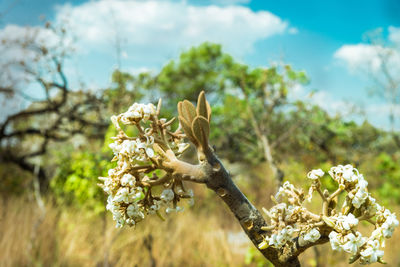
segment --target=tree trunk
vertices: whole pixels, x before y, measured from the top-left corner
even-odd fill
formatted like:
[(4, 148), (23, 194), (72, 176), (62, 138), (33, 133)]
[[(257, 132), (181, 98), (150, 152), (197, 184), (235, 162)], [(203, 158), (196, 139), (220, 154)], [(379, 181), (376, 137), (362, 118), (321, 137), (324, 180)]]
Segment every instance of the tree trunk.
[[(202, 167), (209, 178), (206, 183), (207, 187), (214, 191), (226, 204), (239, 222), (242, 228), (257, 249), (270, 261), (276, 266), (280, 267), (287, 266), (300, 266), (300, 263), (297, 257), (297, 254), (292, 254), (295, 256), (280, 253), (279, 250), (269, 246), (267, 249), (260, 250), (258, 246), (263, 240), (263, 236), (268, 233), (260, 228), (268, 225), (259, 211), (253, 206), (232, 180), (229, 174), (218, 159), (213, 153), (207, 154), (207, 163), (203, 163)], [(282, 259), (288, 259), (283, 261)]]
[(261, 139), (264, 155), (265, 158), (268, 164), (272, 171), (273, 175), (276, 180), (278, 184), (277, 185), (278, 189), (283, 183), (284, 173), (276, 164), (272, 156), (271, 146), (270, 145), (268, 139), (265, 135), (261, 135), (260, 139)]

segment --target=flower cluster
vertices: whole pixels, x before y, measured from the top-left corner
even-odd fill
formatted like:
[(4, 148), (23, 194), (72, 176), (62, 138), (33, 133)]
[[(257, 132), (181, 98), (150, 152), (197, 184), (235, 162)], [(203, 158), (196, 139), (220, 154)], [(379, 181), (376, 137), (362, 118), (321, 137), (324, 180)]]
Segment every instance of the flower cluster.
[[(169, 151), (178, 157), (183, 153), (188, 146), (183, 140), (184, 136), (178, 128), (175, 132), (170, 131), (173, 120), (158, 119), (161, 101), (157, 108), (152, 104), (134, 104), (124, 113), (110, 117), (119, 134), (113, 138), (114, 142), (109, 145), (114, 154), (113, 161), (117, 161), (117, 166), (108, 171), (108, 176), (98, 178), (104, 182), (100, 185), (108, 196), (106, 208), (112, 213), (117, 227), (121, 227), (125, 225), (133, 226), (138, 222), (142, 220), (149, 214), (157, 214), (162, 218), (161, 210), (167, 213), (184, 210), (177, 205), (181, 198), (186, 198), (193, 202), (193, 191), (185, 189), (183, 182), (166, 168), (163, 163), (165, 152)], [(137, 133), (135, 136), (128, 136), (120, 124), (121, 122), (125, 127), (134, 126)]]
[[(385, 238), (389, 238), (393, 235), (394, 228), (398, 226), (399, 222), (394, 214), (378, 204), (368, 191), (367, 187), (368, 183), (358, 171), (350, 165), (342, 166), (333, 167), (328, 173), (331, 177), (338, 182), (339, 188), (343, 188), (347, 194), (341, 212), (329, 218), (335, 225), (329, 235), (331, 245), (333, 250), (343, 250), (352, 255), (352, 259), (360, 258), (360, 263), (367, 264), (377, 262), (382, 262), (383, 250), (381, 250), (385, 245)], [(374, 224), (375, 228), (370, 237), (363, 237), (360, 232), (356, 231), (355, 229), (361, 220), (365, 220)]]
[[(393, 234), (394, 230), (399, 224), (395, 214), (378, 204), (368, 191), (368, 183), (355, 167), (349, 165), (339, 165), (330, 169), (328, 173), (338, 184), (337, 190), (331, 194), (326, 190), (322, 191), (320, 179), (326, 174), (320, 169), (310, 171), (307, 176), (312, 182), (306, 197), (302, 189), (298, 189), (289, 182), (285, 182), (273, 199), (276, 205), (269, 210), (263, 210), (270, 219), (270, 225), (262, 228), (268, 233), (259, 245), (260, 250), (270, 246), (281, 248), (285, 246), (291, 246), (297, 236), (300, 246), (307, 246), (318, 241), (323, 236), (329, 240), (333, 250), (344, 251), (351, 254), (350, 263), (359, 259), (361, 264), (368, 264), (376, 262), (383, 262), (382, 257), (384, 253), (382, 249), (385, 245), (385, 238), (390, 238)], [(304, 199), (311, 200), (315, 190), (323, 201), (322, 213), (318, 214), (312, 213), (304, 207)], [(360, 221), (366, 221), (374, 225), (374, 229), (369, 237), (364, 236), (357, 230)], [(342, 193), (346, 196), (340, 211), (336, 210), (337, 197)]]
[(294, 237), (299, 236), (306, 242), (313, 242), (318, 241), (321, 235), (317, 227), (315, 227), (315, 223), (319, 220), (318, 216), (311, 213), (305, 207), (301, 206), (305, 199), (304, 193), (302, 189), (297, 189), (292, 183), (286, 182), (280, 187), (277, 194), (272, 199), (277, 204), (269, 210), (263, 209), (264, 211), (270, 219), (270, 225), (265, 230), (270, 231), (270, 234), (265, 236), (263, 242), (258, 246), (262, 249), (272, 246), (276, 248), (280, 248), (286, 245), (290, 246)]

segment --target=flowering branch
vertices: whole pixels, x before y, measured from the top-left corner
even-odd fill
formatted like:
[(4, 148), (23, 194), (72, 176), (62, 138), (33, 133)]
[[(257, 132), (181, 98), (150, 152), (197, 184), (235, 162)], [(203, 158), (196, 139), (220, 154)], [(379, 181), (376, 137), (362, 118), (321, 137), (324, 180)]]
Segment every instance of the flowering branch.
[[(299, 190), (287, 181), (280, 189), (274, 198), (281, 200), (266, 213), (271, 221), (272, 234), (266, 235), (263, 242), (258, 245), (262, 249), (272, 246), (276, 248), (281, 248), (295, 246), (293, 236), (298, 236), (297, 242), (302, 248), (308, 244), (314, 244), (322, 238), (326, 241), (330, 241), (333, 250), (344, 251), (351, 254), (350, 263), (359, 259), (361, 264), (367, 264), (377, 262), (383, 263), (383, 251), (379, 249), (385, 246), (385, 238), (390, 238), (399, 223), (395, 215), (377, 203), (367, 190), (368, 183), (358, 171), (350, 165), (344, 166), (340, 165), (330, 169), (329, 174), (338, 184), (338, 189), (331, 194), (325, 189), (322, 193), (320, 179), (326, 174), (320, 169), (312, 171), (307, 175), (313, 182), (306, 197), (300, 188)], [(309, 212), (304, 206), (305, 200), (312, 201), (313, 191), (317, 191), (323, 202), (323, 207), (320, 215)], [(364, 237), (357, 229), (359, 222), (364, 220), (370, 222), (376, 226), (370, 237)], [(346, 193), (345, 200), (340, 211), (336, 211), (336, 197), (342, 193)], [(373, 217), (377, 218), (376, 222), (370, 221)]]
[[(156, 109), (152, 104), (143, 105), (135, 103), (126, 112), (111, 118), (114, 125), (119, 132), (110, 146), (114, 151), (117, 167), (108, 171), (108, 177), (100, 177), (104, 182), (100, 185), (108, 195), (107, 209), (111, 211), (118, 228), (126, 225), (133, 226), (150, 214), (156, 214), (163, 219), (163, 212), (180, 211), (184, 209), (178, 205), (183, 198), (193, 203), (193, 191), (186, 189), (184, 182), (202, 183), (215, 192), (227, 205), (253, 243), (265, 257), (276, 266), (301, 266), (297, 257), (309, 247), (330, 241), (332, 249), (351, 253), (350, 262), (358, 260), (363, 264), (382, 262), (385, 239), (391, 237), (395, 228), (399, 223), (394, 214), (377, 203), (367, 190), (368, 183), (358, 171), (350, 165), (333, 167), (328, 173), (338, 184), (337, 190), (331, 193), (327, 190), (322, 190), (320, 179), (326, 174), (321, 170), (313, 170), (306, 176), (313, 181), (306, 196), (303, 190), (287, 182), (282, 185), (276, 195), (271, 198), (276, 204), (269, 210), (263, 209), (269, 220), (268, 223), (261, 214), (249, 201), (235, 184), (209, 144), (211, 109), (202, 92), (199, 96), (197, 107), (188, 101), (179, 102), (178, 107), (180, 127), (173, 132), (171, 128), (172, 120), (160, 119), (161, 99)], [(184, 140), (185, 136), (196, 148), (198, 156), (197, 166), (178, 159), (189, 146)], [(314, 213), (305, 208), (306, 200), (311, 201), (315, 190), (322, 199), (321, 214)], [(376, 226), (369, 237), (364, 237), (357, 229), (359, 222), (365, 220)], [(135, 126), (137, 133), (135, 137), (129, 137), (120, 124)], [(345, 194), (345, 200), (340, 210), (337, 210), (337, 199), (341, 193)]]

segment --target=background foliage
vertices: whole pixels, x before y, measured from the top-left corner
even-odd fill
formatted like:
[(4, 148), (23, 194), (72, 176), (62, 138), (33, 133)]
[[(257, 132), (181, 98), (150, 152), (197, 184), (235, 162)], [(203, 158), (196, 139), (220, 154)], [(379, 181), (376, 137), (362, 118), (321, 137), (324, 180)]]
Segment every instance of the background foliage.
[[(395, 133), (376, 128), (367, 121), (358, 124), (338, 115), (334, 116), (305, 99), (293, 99), (291, 95), (296, 84), (306, 84), (309, 78), (304, 71), (295, 70), (289, 65), (283, 63), (265, 68), (253, 68), (237, 61), (217, 44), (205, 43), (181, 53), (178, 59), (170, 61), (157, 73), (142, 73), (135, 75), (117, 69), (111, 74), (112, 84), (96, 94), (97, 105), (88, 105), (85, 114), (90, 122), (98, 122), (103, 124), (92, 124), (90, 129), (83, 124), (81, 131), (72, 131), (61, 141), (49, 140), (44, 153), (31, 158), (26, 162), (43, 170), (46, 176), (39, 176), (35, 169), (22, 168), (17, 162), (1, 160), (0, 165), (0, 191), (3, 198), (0, 243), (10, 256), (17, 250), (15, 241), (19, 234), (9, 220), (24, 221), (27, 237), (20, 243), (29, 248), (23, 256), (12, 258), (0, 258), (7, 265), (28, 265), (93, 266), (94, 262), (124, 267), (127, 262), (152, 266), (182, 266), (188, 263), (184, 255), (200, 265), (206, 265), (211, 261), (217, 266), (262, 266), (266, 263), (247, 241), (241, 239), (238, 226), (231, 225), (232, 218), (205, 188), (194, 186), (197, 205), (185, 215), (180, 215), (168, 222), (154, 221), (149, 226), (140, 226), (135, 236), (132, 229), (114, 230), (104, 206), (105, 196), (97, 185), (97, 178), (111, 168), (112, 153), (108, 146), (115, 132), (110, 125), (109, 116), (125, 111), (133, 102), (163, 100), (163, 116), (168, 117), (176, 115), (176, 103), (184, 98), (194, 101), (201, 90), (205, 90), (213, 108), (213, 115), (210, 140), (242, 189), (259, 207), (271, 205), (270, 196), (282, 180), (289, 180), (296, 184), (303, 184), (307, 170), (339, 164), (353, 163), (367, 178), (376, 197), (399, 212), (400, 198), (400, 158)], [(10, 149), (23, 152), (36, 144), (38, 136), (16, 135), (12, 142), (0, 144), (1, 155), (5, 155)], [(308, 266), (328, 266), (333, 263), (340, 265), (343, 261), (323, 247), (322, 252), (330, 257), (324, 264), (319, 257), (321, 252), (308, 252), (301, 260)], [(30, 129), (36, 125), (45, 128), (49, 121), (40, 117), (23, 118), (11, 125), (12, 130)], [(89, 96), (84, 89), (78, 92), (71, 90), (68, 105), (81, 102)], [(78, 119), (63, 122), (64, 129), (77, 127)], [(162, 243), (171, 228), (174, 242)], [(387, 262), (399, 263), (400, 259), (390, 251), (391, 258)], [(45, 242), (53, 241), (57, 249), (46, 249)], [(48, 227), (51, 236), (47, 240), (42, 228)], [(167, 252), (177, 258), (173, 262), (165, 256)], [(42, 103), (33, 101), (27, 110)], [(185, 156), (190, 161), (193, 156), (190, 150)], [(127, 250), (138, 258), (133, 261)], [(35, 186), (38, 178), (40, 187)], [(100, 249), (95, 251), (92, 246)]]

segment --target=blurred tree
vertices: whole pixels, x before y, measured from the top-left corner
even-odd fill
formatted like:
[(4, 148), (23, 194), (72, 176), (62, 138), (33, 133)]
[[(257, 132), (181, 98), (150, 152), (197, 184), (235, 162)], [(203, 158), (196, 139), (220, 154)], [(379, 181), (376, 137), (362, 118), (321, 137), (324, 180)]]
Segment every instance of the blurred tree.
[(213, 104), (216, 100), (216, 93), (221, 93), (223, 89), (227, 86), (228, 73), (234, 61), (231, 56), (223, 52), (221, 46), (217, 44), (208, 43), (204, 43), (196, 47), (194, 47), (186, 51), (181, 54), (178, 61), (171, 61), (161, 69), (160, 73), (155, 76), (155, 82), (150, 84), (154, 88), (158, 89), (162, 96), (166, 96), (164, 106), (171, 110), (175, 110), (179, 99), (184, 98), (194, 102), (198, 94), (203, 90), (211, 96)]
[[(229, 54), (223, 53), (220, 45), (209, 43), (204, 43), (181, 54), (178, 61), (170, 61), (154, 78), (154, 82), (147, 83), (148, 88), (159, 90), (166, 102), (166, 109), (172, 113), (179, 99), (185, 98), (193, 102), (202, 89), (210, 96), (210, 101), (215, 110), (213, 123), (218, 125), (211, 134), (217, 139), (217, 149), (222, 151), (223, 155), (231, 160), (251, 159), (254, 161), (265, 160), (270, 166), (274, 176), (281, 181), (284, 173), (277, 167), (272, 150), (277, 143), (284, 142), (286, 138), (277, 139), (275, 144), (270, 144), (273, 134), (272, 125), (278, 122), (288, 103), (287, 98), (288, 90), (296, 83), (306, 83), (307, 79), (304, 72), (296, 72), (289, 66), (273, 66), (269, 68), (257, 68), (253, 69), (246, 65), (236, 62)], [(283, 136), (281, 131), (274, 136)], [(251, 132), (245, 130), (251, 127)], [(293, 131), (285, 127), (285, 130)]]
[(379, 28), (375, 30), (368, 32), (365, 36), (366, 41), (370, 44), (374, 51), (373, 57), (369, 60), (367, 65), (360, 67), (372, 81), (372, 85), (370, 89), (371, 93), (380, 97), (388, 103), (389, 107), (389, 116), (390, 128), (395, 139), (400, 148), (400, 137), (395, 132), (396, 127), (399, 127), (396, 120), (395, 111), (400, 105), (400, 77), (398, 74), (400, 71), (399, 59), (400, 61), (400, 47), (393, 42), (384, 38), (382, 29)]
[[(304, 72), (296, 72), (288, 65), (276, 65), (269, 68), (256, 68), (252, 69), (246, 65), (238, 63), (232, 63), (228, 76), (231, 83), (231, 95), (237, 98), (236, 102), (244, 109), (241, 112), (247, 125), (245, 128), (251, 129), (254, 135), (251, 142), (247, 137), (247, 141), (256, 152), (251, 154), (262, 155), (262, 159), (266, 161), (270, 167), (274, 177), (275, 177), (280, 185), (284, 176), (283, 171), (279, 168), (275, 158), (273, 149), (290, 137), (292, 131), (301, 125), (301, 122), (295, 124), (288, 128), (283, 126), (280, 122), (282, 122), (289, 107), (288, 95), (289, 89), (297, 83), (305, 83), (308, 81)], [(240, 144), (243, 144), (242, 140), (238, 140)]]
[(278, 164), (288, 158), (300, 160), (310, 167), (322, 161), (328, 161), (333, 163), (352, 162), (359, 162), (367, 147), (380, 146), (382, 132), (366, 123), (360, 126), (352, 122), (344, 122), (341, 117), (331, 117), (320, 107), (309, 104), (306, 100), (289, 100), (289, 95), (293, 86), (309, 82), (304, 71), (294, 71), (290, 66), (281, 64), (265, 68), (253, 68), (235, 61), (230, 55), (223, 52), (219, 44), (204, 43), (182, 53), (177, 61), (172, 61), (163, 67), (158, 74), (144, 73), (133, 75), (116, 69), (112, 76), (112, 86), (103, 92), (103, 100), (107, 106), (107, 114), (117, 113), (126, 109), (134, 102), (138, 102), (143, 98), (154, 102), (159, 97), (164, 96), (164, 116), (171, 116), (181, 95), (192, 101), (203, 88), (208, 92), (213, 108), (213, 115), (211, 136), (221, 156), (233, 162), (244, 162), (252, 164), (267, 162), (278, 181), (282, 181), (283, 173)]
[(98, 177), (108, 175), (104, 172), (109, 168), (112, 168), (114, 164), (109, 161), (109, 153), (105, 154), (91, 151), (88, 148), (82, 151), (80, 150), (64, 150), (57, 158), (59, 164), (55, 175), (51, 181), (51, 189), (60, 205), (74, 205), (79, 207), (83, 207), (96, 213), (104, 212), (105, 195), (103, 194), (101, 188), (97, 187), (98, 181)]
[[(171, 96), (176, 98), (183, 95), (188, 95), (192, 101), (196, 101), (196, 96), (194, 95), (200, 88), (204, 88), (206, 92), (214, 92), (224, 88), (224, 73), (232, 62), (232, 58), (227, 54), (223, 53), (220, 45), (208, 43), (204, 43), (197, 47), (194, 47), (181, 54), (178, 62), (170, 61), (161, 71), (157, 76), (156, 84), (162, 92), (166, 92)], [(171, 83), (176, 86), (171, 87)]]
[[(36, 170), (42, 189), (46, 187), (49, 177), (46, 171), (49, 163), (41, 161), (41, 156), (45, 155), (51, 143), (65, 141), (78, 134), (83, 136), (97, 138), (103, 135), (108, 126), (104, 119), (101, 98), (87, 90), (73, 90), (69, 86), (67, 77), (64, 70), (64, 63), (70, 52), (67, 35), (64, 29), (53, 28), (50, 24), (46, 24), (46, 29), (40, 28), (27, 28), (10, 29), (6, 30), (22, 32), (20, 36), (16, 34), (7, 39), (7, 36), (2, 39), (0, 49), (5, 56), (0, 63), (0, 80), (1, 88), (0, 93), (6, 101), (2, 108), (6, 110), (0, 124), (0, 158), (2, 164), (14, 164), (33, 174)], [(23, 106), (18, 108), (9, 105), (18, 103)]]
[(400, 155), (398, 152), (393, 154), (382, 153), (375, 159), (374, 164), (375, 169), (376, 167), (377, 175), (380, 179), (375, 182), (378, 192), (382, 198), (386, 203), (395, 204), (400, 204)]
[(149, 92), (149, 91), (154, 83), (154, 78), (148, 73), (141, 73), (136, 76), (126, 72), (121, 71), (117, 69), (112, 73), (111, 78), (112, 83), (110, 87), (102, 91), (102, 99), (106, 107), (108, 115), (114, 114), (126, 109), (135, 102), (139, 102), (144, 96), (149, 96), (153, 91)]
[(339, 164), (345, 162), (352, 162), (357, 165), (367, 153), (372, 153), (374, 149), (379, 150), (388, 149), (387, 140), (383, 140), (385, 136), (384, 132), (374, 127), (366, 121), (360, 125), (352, 121), (345, 121), (341, 116), (331, 116), (324, 110), (321, 107), (313, 105), (309, 106), (302, 102), (297, 102), (298, 107), (295, 111), (290, 113), (290, 118), (285, 122), (289, 125), (292, 125), (298, 121), (304, 121), (305, 127), (300, 128), (294, 132), (287, 143), (282, 144), (281, 150), (287, 154), (294, 150), (298, 153), (308, 153), (313, 155), (315, 161), (310, 164), (314, 165), (322, 161), (328, 161), (333, 164)]

